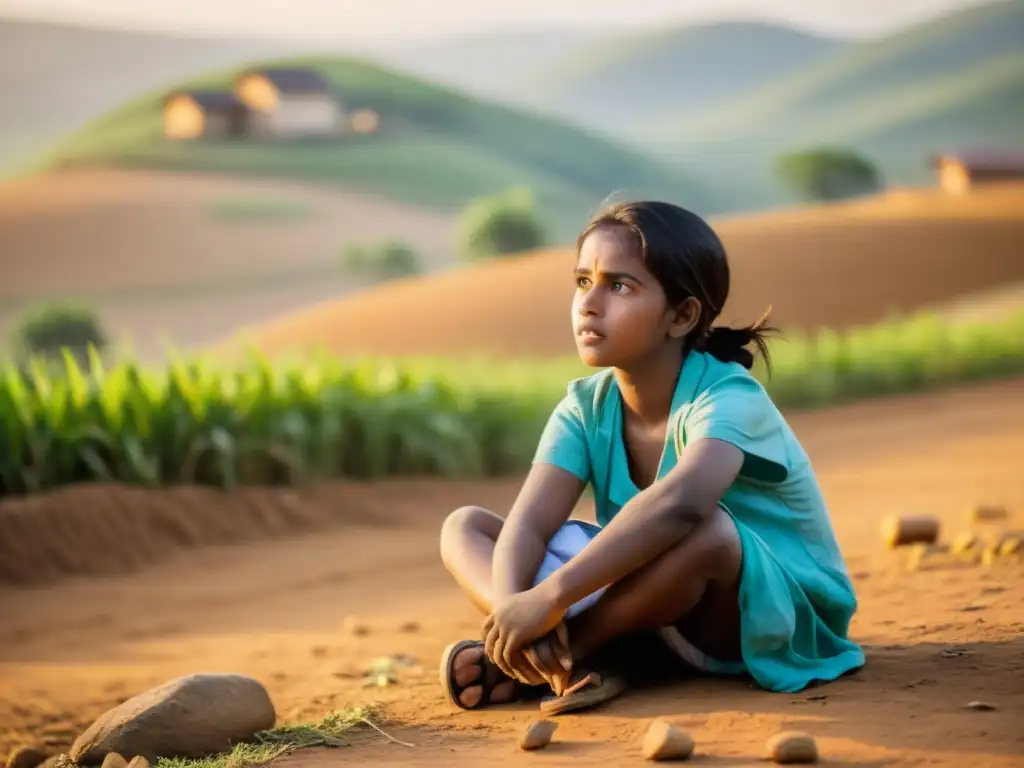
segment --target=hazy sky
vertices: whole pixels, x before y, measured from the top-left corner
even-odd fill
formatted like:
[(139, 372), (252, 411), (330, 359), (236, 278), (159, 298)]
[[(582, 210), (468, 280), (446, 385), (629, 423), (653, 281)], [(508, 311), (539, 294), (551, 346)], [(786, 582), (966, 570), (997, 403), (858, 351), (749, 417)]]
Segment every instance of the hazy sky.
[(368, 37), (387, 38), (434, 35), (493, 28), (558, 25), (645, 27), (726, 18), (751, 18), (783, 20), (826, 32), (853, 35), (873, 34), (964, 6), (982, 4), (988, 0), (0, 0), (0, 13), (35, 18), (206, 32), (244, 33), (352, 41)]

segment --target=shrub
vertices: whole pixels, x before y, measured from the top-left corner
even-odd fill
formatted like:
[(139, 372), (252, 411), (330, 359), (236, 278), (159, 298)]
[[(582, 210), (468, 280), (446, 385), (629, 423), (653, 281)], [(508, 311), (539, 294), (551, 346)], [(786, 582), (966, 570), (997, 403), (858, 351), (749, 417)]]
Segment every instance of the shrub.
[[(98, 480), (157, 485), (193, 482), (229, 488), (242, 484), (279, 484), (340, 477), (373, 478), (394, 475), (492, 476), (525, 470), (544, 424), (571, 378), (592, 372), (575, 359), (542, 362), (448, 361), (342, 361), (329, 357), (278, 367), (253, 356), (238, 370), (219, 370), (202, 361), (180, 361), (163, 370), (147, 372), (130, 361), (105, 369), (94, 355), (85, 369), (69, 355), (61, 372), (38, 365), (0, 370), (0, 496)], [(953, 324), (935, 317), (922, 316), (851, 331), (772, 341), (773, 375), (768, 380), (755, 368), (778, 405), (785, 407), (819, 406), (876, 394), (912, 391), (947, 384), (1024, 373), (1024, 318), (1023, 314), (990, 323)]]
[(108, 341), (96, 313), (84, 307), (45, 305), (28, 311), (21, 320), (13, 335), (12, 342), (16, 355), (21, 358), (35, 356), (51, 359), (60, 357), (62, 350), (66, 349), (79, 359), (84, 360), (89, 346), (102, 350)]
[(546, 243), (545, 225), (535, 207), (531, 192), (522, 188), (515, 188), (498, 195), (478, 199), (469, 204), (460, 215), (457, 223), (459, 250), (463, 258), (470, 261), (524, 251), (540, 247)]
[(342, 263), (345, 270), (380, 280), (386, 280), (420, 273), (419, 260), (412, 248), (406, 244), (395, 240), (386, 240), (376, 243), (349, 246), (342, 252)]
[(815, 201), (835, 200), (875, 192), (881, 188), (881, 182), (878, 170), (868, 159), (849, 149), (824, 147), (785, 155), (776, 160), (776, 171), (784, 182), (804, 199)]

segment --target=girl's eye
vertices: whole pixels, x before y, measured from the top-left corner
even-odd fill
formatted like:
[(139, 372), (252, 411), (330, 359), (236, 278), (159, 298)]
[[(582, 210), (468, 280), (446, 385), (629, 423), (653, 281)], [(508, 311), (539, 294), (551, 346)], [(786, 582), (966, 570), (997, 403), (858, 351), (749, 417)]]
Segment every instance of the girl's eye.
[(578, 276), (576, 279), (576, 283), (578, 287), (584, 288), (588, 286), (590, 282), (589, 278)]
[(614, 291), (620, 292), (626, 289), (627, 287), (626, 285), (620, 282), (615, 282), (611, 285)]

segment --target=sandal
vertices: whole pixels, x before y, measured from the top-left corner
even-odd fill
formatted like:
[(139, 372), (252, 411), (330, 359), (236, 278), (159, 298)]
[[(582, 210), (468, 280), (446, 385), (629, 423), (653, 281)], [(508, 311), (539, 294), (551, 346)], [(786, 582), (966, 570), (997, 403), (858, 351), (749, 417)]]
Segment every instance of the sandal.
[(580, 672), (561, 695), (544, 698), (540, 704), (540, 711), (546, 715), (556, 715), (600, 705), (618, 697), (626, 688), (626, 683), (623, 677), (617, 675), (603, 674), (597, 671)]
[[(439, 668), (441, 685), (446, 697), (451, 704), (463, 710), (473, 710), (485, 708), (492, 703), (490, 697), (495, 687), (513, 680), (515, 684), (510, 698), (495, 703), (506, 704), (521, 701), (533, 688), (506, 675), (483, 652), (484, 642), (477, 640), (462, 640), (448, 646), (442, 654)], [(481, 648), (481, 655), (478, 663), (482, 669), (481, 675), (473, 681), (465, 686), (460, 687), (455, 678), (454, 662), (459, 654), (469, 648)], [(464, 705), (460, 698), (465, 689), (479, 685), (482, 690), (480, 701), (472, 707)]]

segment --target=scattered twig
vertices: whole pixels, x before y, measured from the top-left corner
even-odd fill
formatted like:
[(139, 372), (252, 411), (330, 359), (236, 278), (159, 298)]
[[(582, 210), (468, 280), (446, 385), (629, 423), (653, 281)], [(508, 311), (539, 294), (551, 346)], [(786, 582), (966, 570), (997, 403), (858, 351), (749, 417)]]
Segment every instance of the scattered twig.
[(369, 726), (377, 731), (390, 741), (408, 747), (415, 747), (415, 745), (407, 742), (402, 741), (394, 737), (387, 733), (382, 729), (371, 721), (365, 718), (360, 721)]

